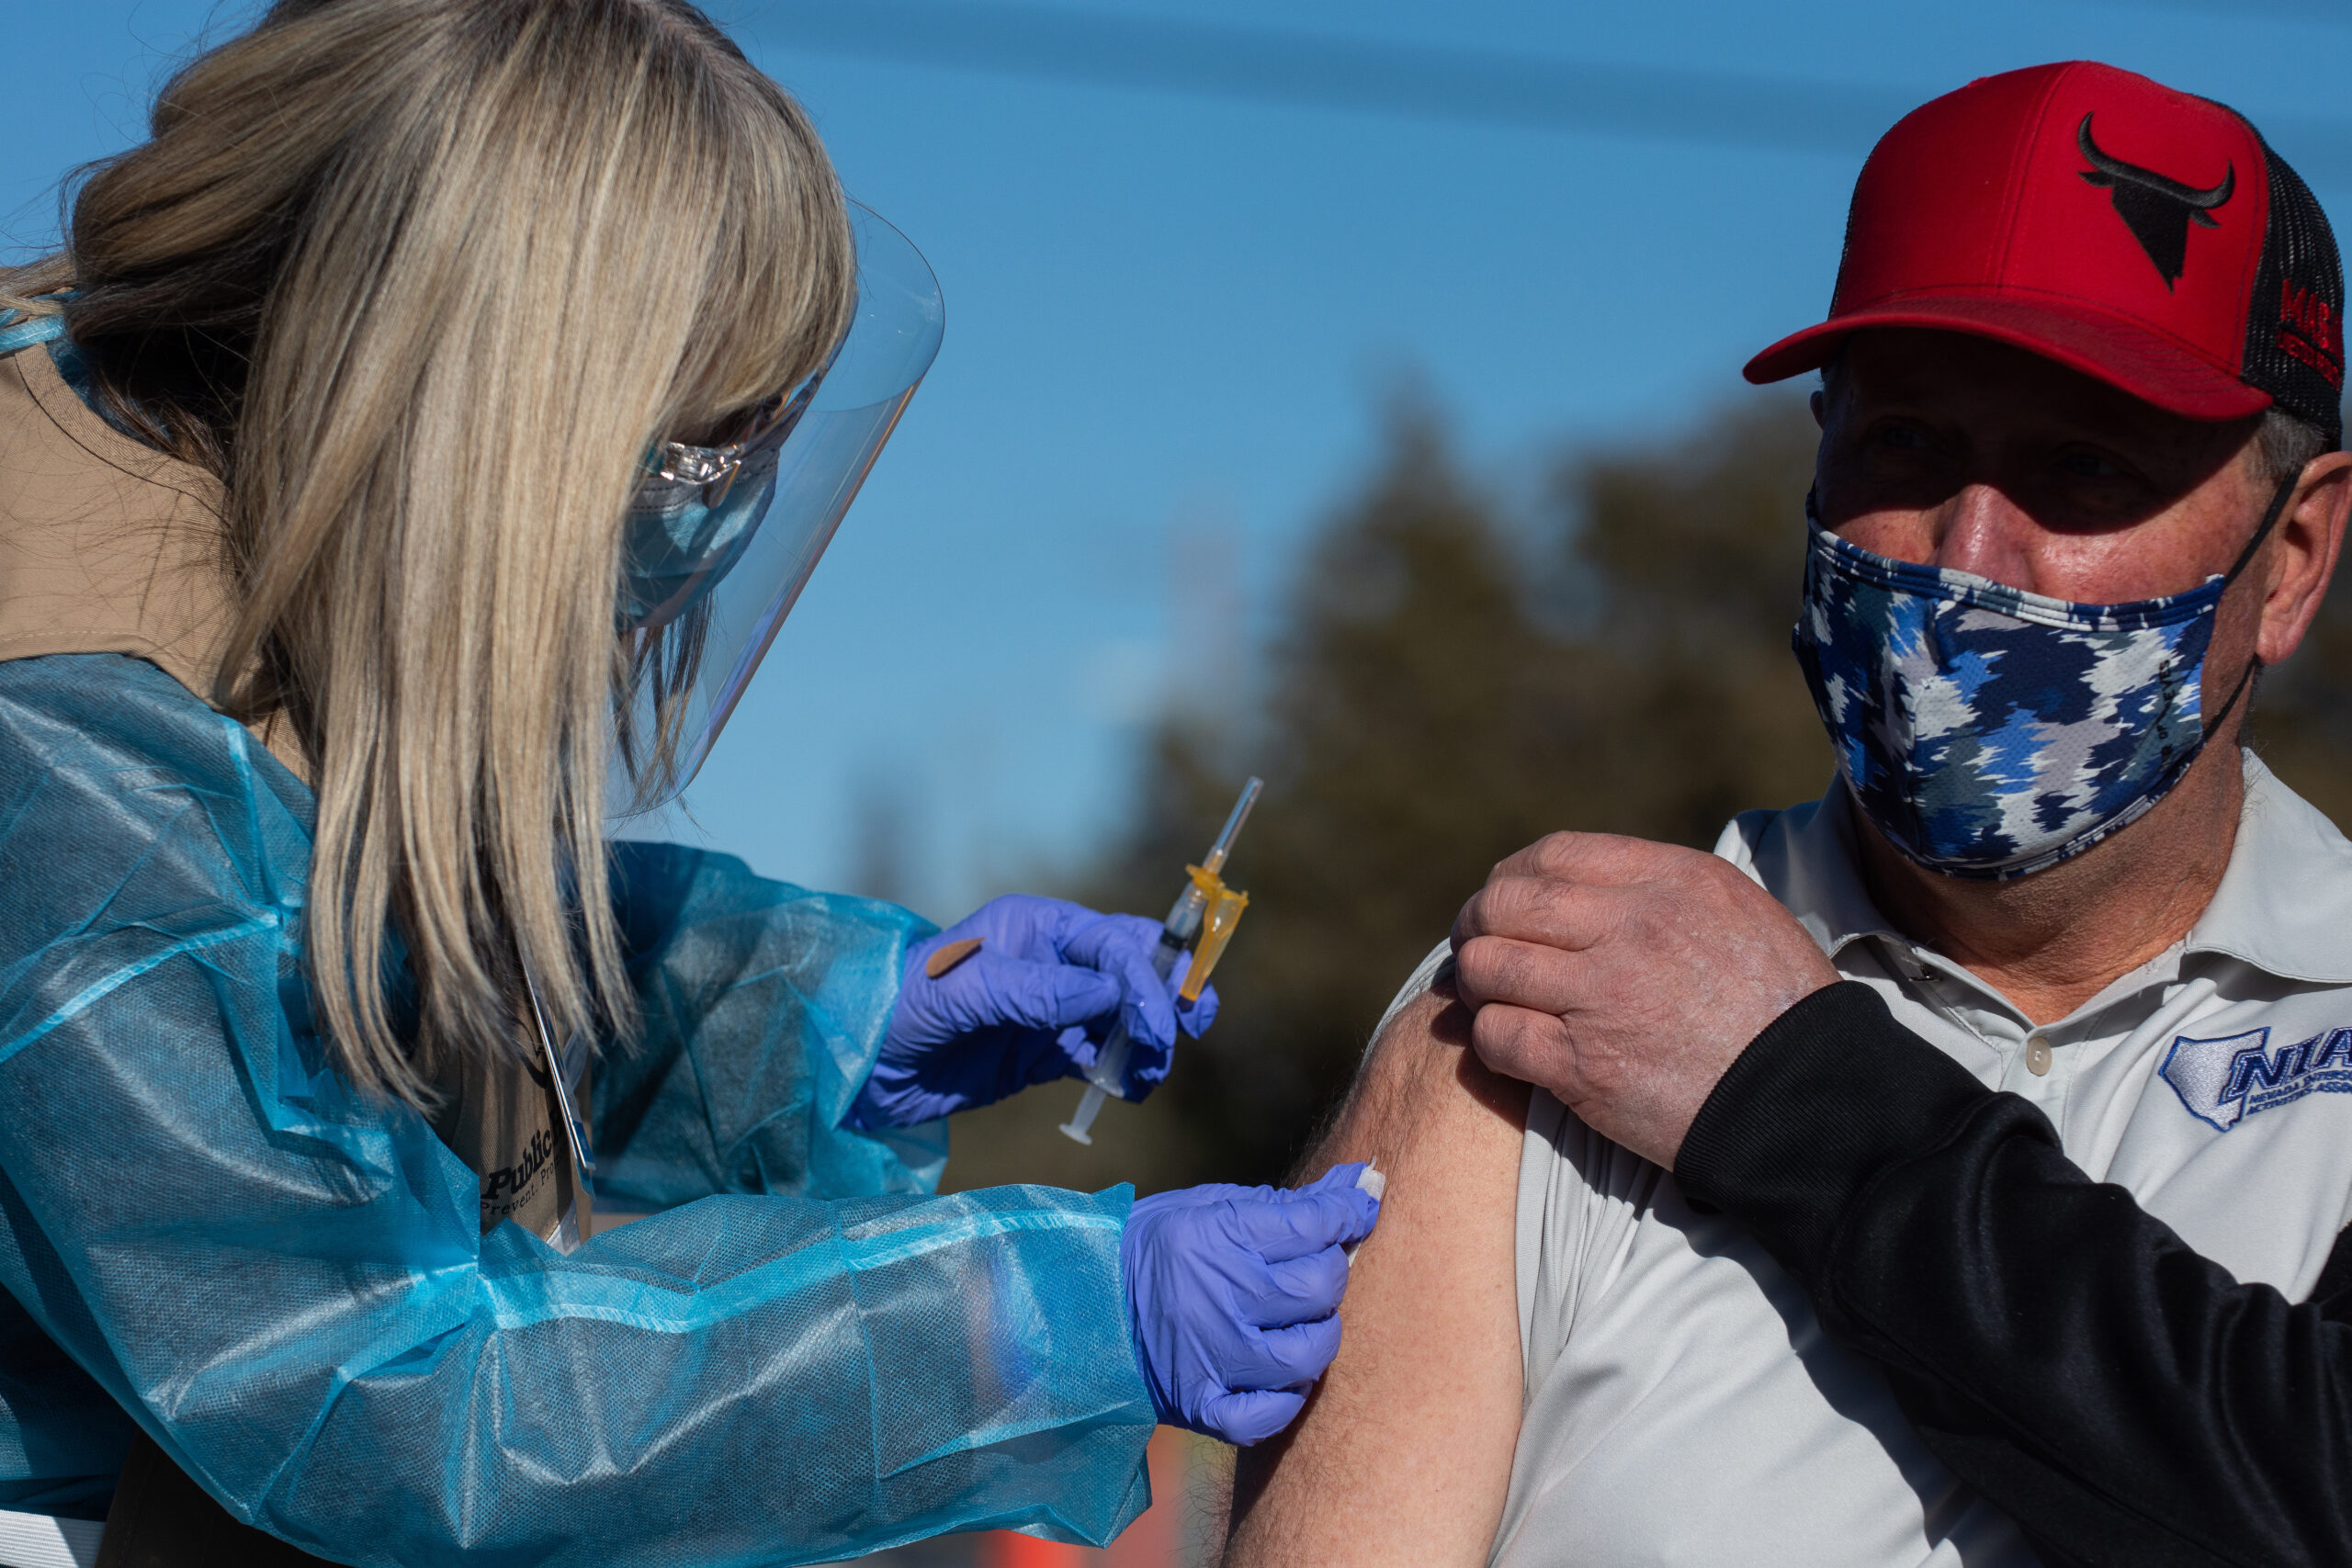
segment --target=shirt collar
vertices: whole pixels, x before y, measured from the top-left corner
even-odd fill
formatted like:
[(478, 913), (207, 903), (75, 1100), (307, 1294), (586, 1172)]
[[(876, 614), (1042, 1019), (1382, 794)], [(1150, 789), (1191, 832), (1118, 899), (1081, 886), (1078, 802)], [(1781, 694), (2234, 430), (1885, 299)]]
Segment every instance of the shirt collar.
[[(2278, 977), (2317, 984), (2352, 984), (2352, 846), (2326, 818), (2291, 791), (2249, 751), (2243, 752), (2245, 789), (2239, 830), (2221, 884), (2185, 942), (2184, 956), (2211, 953), (2242, 961)], [(1836, 784), (1823, 798), (1788, 810), (1746, 812), (1727, 829), (1717, 850), (1742, 866), (1794, 914), (1832, 958), (1855, 941), (1878, 936), (1912, 947), (1878, 909), (1862, 883), (1847, 793)]]
[(2280, 977), (2323, 984), (2352, 984), (2352, 845), (2322, 813), (2296, 795), (2249, 751), (2244, 753), (2245, 794), (2237, 840), (2219, 888), (2188, 936), (2188, 953), (2212, 953), (2236, 958)]
[(1727, 829), (1716, 851), (1736, 863), (1788, 908), (1833, 960), (1850, 942), (1876, 935), (1904, 941), (1875, 906), (1861, 880), (1846, 790), (1835, 784), (1822, 798), (1781, 811), (1760, 810), (1741, 814)]

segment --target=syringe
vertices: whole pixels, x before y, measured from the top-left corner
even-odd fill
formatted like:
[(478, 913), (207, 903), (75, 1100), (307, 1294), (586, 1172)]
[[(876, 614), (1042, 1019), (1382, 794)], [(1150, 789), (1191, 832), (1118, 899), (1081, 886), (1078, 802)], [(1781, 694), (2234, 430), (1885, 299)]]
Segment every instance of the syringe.
[[(1181, 995), (1188, 1001), (1196, 998), (1249, 897), (1225, 887), (1219, 874), (1237, 836), (1264, 785), (1254, 775), (1250, 780), (1201, 866), (1188, 868), (1189, 883), (1167, 915), (1152, 960), (1155, 970), (1163, 981), (1171, 973), (1180, 955), (1198, 939), (1200, 943)], [(1091, 1128), (1107, 1095), (1123, 1095), (1125, 1074), (1133, 1043), (1123, 1021), (1114, 1024), (1093, 1063), (1082, 1075), (1089, 1085), (1071, 1120), (1058, 1129), (1077, 1143), (1091, 1145)]]

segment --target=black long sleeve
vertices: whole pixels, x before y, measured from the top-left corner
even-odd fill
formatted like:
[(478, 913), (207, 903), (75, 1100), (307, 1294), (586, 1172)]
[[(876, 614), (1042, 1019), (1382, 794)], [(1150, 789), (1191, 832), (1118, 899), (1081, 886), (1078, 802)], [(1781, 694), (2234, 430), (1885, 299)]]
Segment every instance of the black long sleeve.
[(1849, 981), (1793, 1007), (1750, 1044), (1713, 1092), (1689, 1133), (1674, 1172), (1689, 1197), (1740, 1219), (1805, 1288), (1831, 1337), (1883, 1364), (1904, 1410), (1943, 1461), (2015, 1518), (2051, 1564), (2261, 1565), (2352, 1564), (2352, 1231), (2337, 1244), (2311, 1302), (2299, 1305), (2197, 1255), (2120, 1187), (2095, 1182), (2065, 1158), (2052, 1124), (2023, 1099), (1993, 1091), (1894, 1020), (1874, 991)]

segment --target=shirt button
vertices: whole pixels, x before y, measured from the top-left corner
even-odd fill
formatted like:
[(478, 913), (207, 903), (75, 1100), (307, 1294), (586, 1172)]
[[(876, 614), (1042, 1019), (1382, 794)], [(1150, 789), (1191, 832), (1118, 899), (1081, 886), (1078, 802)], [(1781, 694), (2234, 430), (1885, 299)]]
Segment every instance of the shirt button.
[(2052, 1049), (2045, 1036), (2036, 1034), (2029, 1041), (2026, 1055), (2026, 1064), (2030, 1073), (2037, 1077), (2045, 1076), (2050, 1072), (2052, 1060)]

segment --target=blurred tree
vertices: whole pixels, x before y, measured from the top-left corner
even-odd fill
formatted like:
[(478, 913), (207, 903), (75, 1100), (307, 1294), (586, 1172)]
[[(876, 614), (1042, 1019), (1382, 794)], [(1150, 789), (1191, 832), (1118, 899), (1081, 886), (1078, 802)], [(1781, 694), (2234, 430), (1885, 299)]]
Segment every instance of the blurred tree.
[(860, 780), (853, 808), (854, 854), (851, 877), (845, 891), (909, 907), (915, 903), (915, 867), (919, 861), (916, 835), (921, 818), (910, 785), (900, 772), (871, 767)]
[(1736, 812), (1815, 797), (1831, 775), (1831, 757), (1788, 644), (1800, 594), (1804, 551), (1803, 499), (1811, 483), (1816, 431), (1804, 403), (1772, 395), (1701, 421), (1657, 450), (1565, 464), (1554, 485), (1561, 532), (1588, 580), (1578, 597), (1597, 606), (1583, 640), (1588, 663), (1604, 667), (1612, 709), (1578, 747), (1597, 789), (1587, 818), (1568, 825), (1708, 846)]

